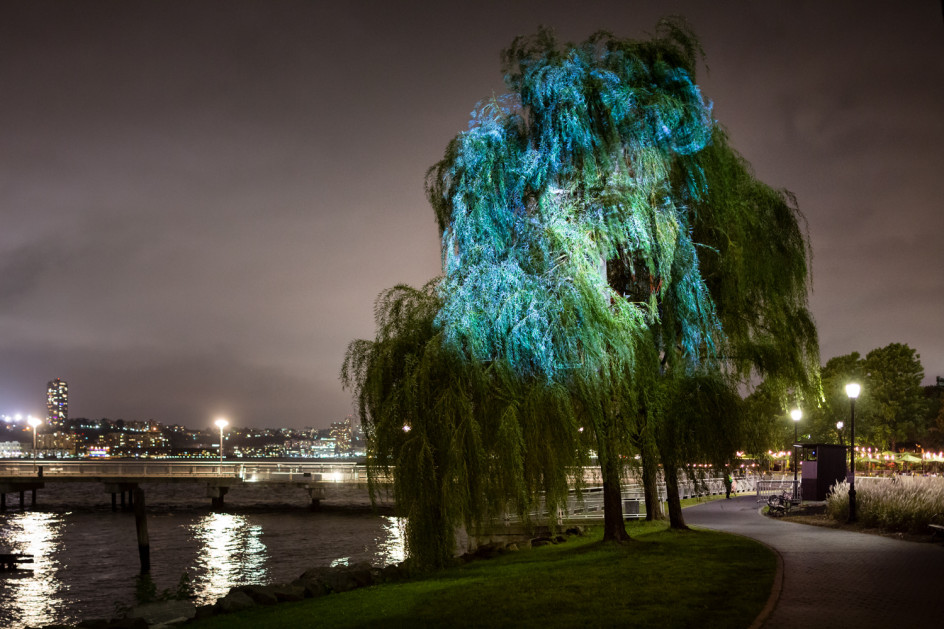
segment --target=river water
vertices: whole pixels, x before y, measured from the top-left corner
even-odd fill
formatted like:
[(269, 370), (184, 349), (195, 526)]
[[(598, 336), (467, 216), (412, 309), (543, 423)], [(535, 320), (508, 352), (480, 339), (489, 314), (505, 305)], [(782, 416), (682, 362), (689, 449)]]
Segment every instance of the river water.
[(58, 623), (75, 623), (83, 619), (116, 617), (121, 609), (135, 605), (144, 589), (175, 590), (186, 573), (197, 605), (212, 603), (236, 585), (289, 582), (311, 567), (367, 562), (378, 567), (398, 562), (404, 558), (402, 525), (388, 510), (371, 510), (366, 489), (330, 490), (319, 511), (311, 511), (306, 490), (271, 486), (242, 486), (229, 491), (223, 512), (213, 512), (203, 484), (145, 485), (151, 566), (150, 581), (141, 577), (134, 515), (129, 511), (112, 512), (111, 498), (99, 483), (50, 485), (38, 492), (36, 508), (19, 509), (19, 501), (7, 499), (8, 512), (0, 514), (0, 551), (31, 554), (35, 562), (14, 573), (0, 573), (0, 627), (15, 629)]

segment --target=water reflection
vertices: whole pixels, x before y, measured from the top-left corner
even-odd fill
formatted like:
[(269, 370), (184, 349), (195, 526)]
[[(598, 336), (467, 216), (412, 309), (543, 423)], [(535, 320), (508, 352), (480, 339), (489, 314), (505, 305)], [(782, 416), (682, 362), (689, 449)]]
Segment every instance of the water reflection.
[(406, 519), (404, 518), (389, 516), (383, 517), (383, 527), (387, 538), (379, 540), (378, 549), (378, 554), (383, 565), (388, 565), (401, 562), (406, 559), (405, 530)]
[(200, 544), (197, 550), (196, 569), (197, 577), (194, 582), (194, 593), (199, 604), (209, 603), (224, 595), (234, 586), (255, 583), (265, 583), (267, 574), (266, 566), (268, 554), (266, 546), (262, 541), (262, 527), (252, 523), (246, 516), (220, 513), (214, 513), (202, 517), (190, 527), (192, 536)]
[(63, 527), (63, 515), (35, 512), (26, 512), (6, 517), (0, 533), (0, 546), (11, 552), (33, 555), (34, 563), (23, 565), (24, 570), (4, 578), (0, 591), (3, 599), (3, 617), (15, 627), (40, 626), (62, 621), (61, 614), (57, 611), (62, 601), (62, 593), (68, 589), (58, 578), (60, 563), (56, 558), (56, 550), (60, 546)]

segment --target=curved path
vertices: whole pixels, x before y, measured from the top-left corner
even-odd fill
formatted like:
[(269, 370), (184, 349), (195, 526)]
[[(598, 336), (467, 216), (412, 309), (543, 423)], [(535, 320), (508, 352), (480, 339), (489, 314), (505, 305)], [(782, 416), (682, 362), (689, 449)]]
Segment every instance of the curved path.
[(936, 543), (916, 543), (878, 536), (782, 521), (762, 516), (754, 494), (727, 500), (717, 500), (684, 509), (686, 524), (739, 534), (759, 541), (775, 549), (782, 559), (782, 576), (775, 584), (771, 602), (753, 626), (767, 629), (792, 628), (888, 628), (897, 626), (944, 627), (944, 545)]

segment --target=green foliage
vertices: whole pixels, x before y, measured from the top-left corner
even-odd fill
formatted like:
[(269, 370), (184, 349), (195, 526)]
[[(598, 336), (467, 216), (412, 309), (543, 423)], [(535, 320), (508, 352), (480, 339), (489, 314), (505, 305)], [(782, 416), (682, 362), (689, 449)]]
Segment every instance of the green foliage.
[[(439, 318), (447, 343), (480, 362), (504, 359), (517, 374), (565, 384), (573, 377), (593, 379), (596, 371), (613, 362), (632, 365), (633, 356), (625, 350), (660, 316), (659, 302), (671, 301), (680, 312), (675, 318), (679, 342), (693, 362), (712, 351), (718, 325), (700, 275), (687, 211), (673, 192), (673, 184), (694, 191), (704, 186), (700, 170), (688, 155), (703, 148), (713, 133), (709, 112), (687, 70), (694, 65), (692, 40), (681, 22), (661, 26), (661, 36), (644, 44), (598, 32), (581, 45), (560, 45), (547, 29), (530, 38), (518, 38), (503, 55), (507, 84), (515, 93), (479, 106), (467, 131), (458, 135), (428, 176), (428, 194), (442, 230), (445, 277), (442, 287), (444, 302)], [(610, 277), (646, 283), (643, 290), (625, 300), (630, 285), (610, 286)]]
[(788, 441), (784, 429), (785, 404), (783, 399), (770, 387), (765, 382), (761, 382), (744, 400), (743, 409), (745, 420), (742, 438), (741, 447), (754, 454), (761, 456), (770, 450), (780, 451), (792, 441), (792, 429)]
[(664, 419), (658, 424), (659, 446), (664, 466), (672, 465), (677, 468), (696, 463), (710, 463), (719, 468), (723, 468), (738, 448), (743, 444), (746, 428), (744, 404), (731, 382), (724, 379), (719, 371), (714, 370), (666, 380), (668, 405)]
[(706, 283), (725, 333), (725, 346), (722, 351), (726, 364), (742, 381), (754, 377), (763, 379), (771, 393), (781, 398), (806, 399), (811, 407), (820, 399), (818, 342), (816, 328), (807, 307), (809, 246), (802, 226), (804, 222), (791, 193), (775, 190), (755, 179), (749, 165), (728, 143), (727, 135), (716, 126), (711, 144), (695, 156), (708, 184), (704, 195), (690, 199), (694, 209), (693, 239), (699, 243), (699, 257)]
[(894, 448), (897, 442), (916, 439), (923, 428), (924, 406), (920, 384), (924, 374), (919, 355), (906, 344), (892, 343), (884, 347), (872, 350), (866, 356), (863, 366), (866, 376), (863, 393), (869, 400), (868, 412), (863, 414), (869, 421), (869, 437), (882, 447)]
[(926, 423), (927, 431), (921, 438), (923, 446), (928, 449), (934, 449), (939, 450), (944, 449), (944, 392), (940, 386), (925, 387), (925, 393), (927, 404)]
[(407, 518), (406, 539), (411, 560), (420, 569), (448, 565), (455, 553), (455, 529), (464, 525), (471, 531), (490, 517), (508, 510), (525, 515), (533, 508), (539, 492), (552, 509), (567, 496), (568, 473), (584, 462), (582, 449), (574, 446), (580, 437), (571, 399), (560, 386), (546, 385), (526, 387), (503, 362), (485, 363), (469, 360), (444, 345), (434, 320), (441, 307), (437, 279), (419, 290), (400, 285), (382, 293), (375, 308), (378, 334), (374, 341), (355, 341), (350, 345), (342, 372), (343, 382), (357, 392), (359, 413), (368, 439), (368, 470), (373, 492), (379, 479), (385, 479), (394, 470), (394, 494), (399, 513)]

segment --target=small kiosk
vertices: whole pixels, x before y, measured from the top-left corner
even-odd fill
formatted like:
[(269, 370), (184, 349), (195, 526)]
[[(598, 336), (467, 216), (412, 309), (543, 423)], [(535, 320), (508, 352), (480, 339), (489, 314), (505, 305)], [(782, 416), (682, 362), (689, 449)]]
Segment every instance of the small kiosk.
[(802, 479), (801, 484), (801, 500), (818, 501), (826, 500), (827, 493), (834, 484), (839, 481), (845, 481), (847, 473), (846, 460), (847, 446), (831, 444), (802, 444), (800, 454)]

